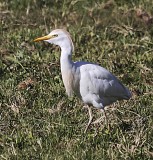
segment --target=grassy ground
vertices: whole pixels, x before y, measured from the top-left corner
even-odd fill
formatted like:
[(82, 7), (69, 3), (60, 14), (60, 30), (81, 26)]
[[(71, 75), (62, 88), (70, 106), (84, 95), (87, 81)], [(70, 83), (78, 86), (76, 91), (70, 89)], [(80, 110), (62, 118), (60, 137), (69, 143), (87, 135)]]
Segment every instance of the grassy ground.
[[(27, 159), (34, 160), (38, 159), (43, 160), (54, 159), (61, 160), (66, 159), (73, 160), (92, 159), (96, 160), (107, 159), (123, 159), (130, 160), (153, 159), (153, 64), (153, 24), (152, 17), (153, 13), (152, 8), (153, 3), (152, 0), (127, 1), (121, 0), (104, 1), (100, 0), (94, 1), (85, 1), (57, 0), (53, 1), (45, 0), (38, 1), (30, 0), (0, 0), (0, 17), (1, 21), (0, 30), (0, 113), (0, 159)], [(133, 93), (133, 97), (128, 101), (118, 102), (107, 108), (106, 112), (109, 118), (109, 128), (105, 121), (100, 124), (96, 124), (91, 126), (86, 134), (83, 133), (88, 120), (88, 114), (86, 110), (82, 109), (83, 103), (77, 98), (68, 98), (65, 92), (61, 78), (59, 59), (60, 55), (60, 48), (44, 43), (34, 43), (33, 39), (39, 36), (45, 35), (54, 28), (65, 28), (71, 33), (75, 48), (75, 52), (73, 55), (73, 60), (81, 60), (90, 61), (99, 64), (108, 69), (118, 77)], [(99, 111), (94, 110), (94, 120), (100, 116)]]

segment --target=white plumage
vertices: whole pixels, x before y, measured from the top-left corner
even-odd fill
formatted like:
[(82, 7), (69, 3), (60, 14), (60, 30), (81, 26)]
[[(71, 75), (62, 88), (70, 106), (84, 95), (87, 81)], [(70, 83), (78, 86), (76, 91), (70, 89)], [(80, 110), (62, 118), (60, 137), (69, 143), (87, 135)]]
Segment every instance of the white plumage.
[[(79, 61), (77, 62), (72, 62), (71, 57), (73, 50), (74, 50), (73, 43), (68, 32), (64, 30), (60, 29), (57, 29), (52, 31), (49, 35), (35, 39), (34, 42), (43, 40), (56, 45), (60, 46), (61, 50), (61, 58), (60, 56), (61, 69), (62, 77), (68, 96), (71, 96), (75, 91), (75, 93), (84, 103), (88, 105), (92, 105), (97, 108), (102, 109), (104, 109), (105, 106), (109, 105), (118, 100), (126, 99), (127, 101), (131, 96), (131, 94), (129, 90), (113, 75), (107, 70), (99, 65), (88, 62)], [(91, 110), (89, 110), (90, 119), (88, 125), (90, 124), (92, 119), (91, 114)]]

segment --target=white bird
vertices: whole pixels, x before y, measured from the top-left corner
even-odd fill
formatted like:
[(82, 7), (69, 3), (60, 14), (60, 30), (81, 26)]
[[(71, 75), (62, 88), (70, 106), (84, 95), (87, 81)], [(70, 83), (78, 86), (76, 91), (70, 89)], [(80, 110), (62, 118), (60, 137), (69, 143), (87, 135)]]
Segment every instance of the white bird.
[(73, 62), (71, 58), (74, 48), (72, 40), (68, 32), (62, 29), (56, 29), (51, 32), (46, 36), (34, 39), (35, 42), (43, 40), (52, 44), (58, 45), (61, 49), (61, 54), (60, 61), (62, 77), (66, 91), (68, 95), (68, 96), (72, 96), (73, 92), (86, 104), (89, 112), (89, 121), (85, 131), (86, 131), (92, 121), (92, 115), (91, 108), (88, 106), (92, 105), (97, 108), (103, 110), (105, 106), (109, 105), (118, 100), (126, 99), (127, 101), (131, 96), (131, 94), (129, 90), (112, 74), (109, 71), (102, 67), (96, 64), (88, 62), (81, 61)]

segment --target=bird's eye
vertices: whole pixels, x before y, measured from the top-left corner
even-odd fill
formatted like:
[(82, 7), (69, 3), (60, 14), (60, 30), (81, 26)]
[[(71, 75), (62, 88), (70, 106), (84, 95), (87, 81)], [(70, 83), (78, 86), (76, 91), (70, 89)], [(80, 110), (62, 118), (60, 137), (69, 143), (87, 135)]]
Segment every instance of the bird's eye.
[(54, 38), (59, 36), (56, 34), (52, 36), (54, 37)]

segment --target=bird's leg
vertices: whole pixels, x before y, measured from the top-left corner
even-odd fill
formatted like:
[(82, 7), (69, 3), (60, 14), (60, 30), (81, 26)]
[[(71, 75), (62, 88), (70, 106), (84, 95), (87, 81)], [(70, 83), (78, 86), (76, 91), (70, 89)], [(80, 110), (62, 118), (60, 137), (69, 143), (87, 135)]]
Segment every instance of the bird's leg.
[(100, 110), (103, 115), (92, 123), (92, 124), (96, 124), (101, 122), (105, 119), (104, 118), (106, 119), (106, 124), (108, 124), (107, 118), (107, 114), (106, 114), (104, 109), (100, 109)]
[(106, 125), (109, 132), (110, 130), (110, 125), (108, 121), (108, 117), (104, 109), (104, 114), (106, 121)]
[(87, 108), (88, 110), (89, 116), (89, 120), (85, 130), (84, 133), (86, 133), (86, 132), (89, 127), (91, 123), (93, 118), (92, 113), (92, 109), (87, 105), (82, 108)]
[(101, 123), (104, 119), (104, 117), (106, 121), (106, 125), (109, 132), (110, 130), (110, 126), (108, 122), (108, 118), (106, 113), (104, 109), (102, 109), (100, 110), (103, 115), (92, 123), (93, 124)]

